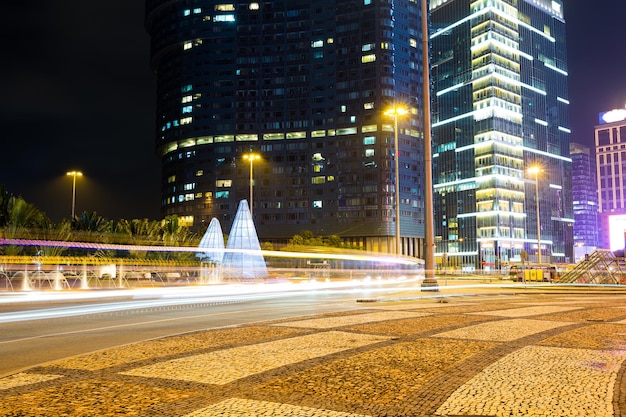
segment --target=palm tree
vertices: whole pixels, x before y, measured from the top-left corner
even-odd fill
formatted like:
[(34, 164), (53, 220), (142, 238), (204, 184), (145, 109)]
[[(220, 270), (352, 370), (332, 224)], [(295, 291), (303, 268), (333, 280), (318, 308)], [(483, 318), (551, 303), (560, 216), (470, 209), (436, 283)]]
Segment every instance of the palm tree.
[[(42, 230), (47, 230), (51, 227), (51, 223), (45, 214), (32, 204), (28, 203), (21, 197), (10, 196), (6, 208), (7, 216), (4, 226), (1, 231), (2, 236), (9, 239), (19, 239), (38, 238), (38, 233)], [(19, 255), (25, 252), (24, 246), (15, 246), (11, 245), (2, 248), (4, 255)]]
[[(194, 233), (190, 232), (188, 227), (180, 226), (177, 215), (167, 216), (161, 223), (161, 228), (160, 233), (162, 244), (165, 246), (197, 246), (199, 242), (198, 238)], [(191, 252), (178, 252), (174, 254), (167, 252), (160, 252), (157, 256), (161, 259), (191, 260), (195, 258)]]
[[(138, 245), (142, 244), (153, 245), (159, 238), (160, 227), (161, 227), (159, 222), (146, 219), (134, 219), (129, 221), (124, 219), (122, 219), (115, 223), (112, 230), (116, 238), (120, 240), (122, 243), (126, 243)], [(148, 252), (139, 250), (137, 251), (130, 251), (131, 257), (141, 258), (145, 258)]]

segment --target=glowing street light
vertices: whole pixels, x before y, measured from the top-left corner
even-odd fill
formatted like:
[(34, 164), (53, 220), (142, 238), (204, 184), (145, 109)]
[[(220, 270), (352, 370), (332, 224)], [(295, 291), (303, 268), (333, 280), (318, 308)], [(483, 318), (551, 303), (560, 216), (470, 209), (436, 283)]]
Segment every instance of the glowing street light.
[(537, 228), (538, 258), (538, 264), (541, 264), (542, 260), (541, 259), (541, 235), (540, 216), (538, 184), (538, 175), (541, 169), (537, 166), (533, 166), (528, 169), (529, 174), (534, 174), (535, 180), (535, 192), (536, 206)]
[(73, 179), (72, 184), (72, 204), (71, 219), (73, 220), (75, 216), (75, 207), (76, 185), (76, 179), (77, 175), (79, 177), (83, 176), (82, 172), (78, 171), (71, 171), (66, 173), (67, 176), (72, 176)]
[(396, 251), (398, 255), (402, 254), (400, 235), (400, 208), (399, 169), (398, 122), (398, 117), (403, 116), (407, 114), (407, 110), (402, 107), (394, 107), (385, 111), (385, 115), (389, 116), (394, 118), (394, 137), (395, 169), (395, 229)]
[(253, 213), (253, 164), (254, 160), (261, 159), (260, 155), (253, 153), (243, 154), (243, 159), (249, 160), (249, 205), (251, 217)]

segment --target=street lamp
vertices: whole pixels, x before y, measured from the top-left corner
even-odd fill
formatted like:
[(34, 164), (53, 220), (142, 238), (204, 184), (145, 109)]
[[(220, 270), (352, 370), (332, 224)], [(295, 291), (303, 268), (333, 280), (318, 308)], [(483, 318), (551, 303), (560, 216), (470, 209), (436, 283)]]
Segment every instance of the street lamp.
[(538, 176), (540, 169), (538, 166), (533, 166), (528, 169), (529, 174), (534, 174), (535, 178), (535, 192), (536, 206), (537, 228), (538, 258), (538, 264), (541, 264), (541, 233), (540, 218), (539, 197)]
[(78, 171), (71, 171), (66, 173), (67, 176), (72, 176), (73, 179), (72, 184), (72, 204), (71, 219), (73, 220), (75, 216), (75, 207), (76, 185), (76, 176), (80, 177), (83, 175), (82, 172)]
[(389, 116), (394, 118), (394, 142), (395, 164), (395, 233), (396, 249), (395, 253), (398, 255), (402, 254), (401, 248), (400, 231), (400, 208), (399, 169), (398, 122), (398, 117), (407, 114), (407, 110), (402, 107), (394, 107), (385, 111), (385, 115)]
[(249, 160), (249, 205), (251, 217), (253, 213), (253, 164), (254, 160), (260, 159), (260, 155), (253, 153), (243, 154), (243, 159)]

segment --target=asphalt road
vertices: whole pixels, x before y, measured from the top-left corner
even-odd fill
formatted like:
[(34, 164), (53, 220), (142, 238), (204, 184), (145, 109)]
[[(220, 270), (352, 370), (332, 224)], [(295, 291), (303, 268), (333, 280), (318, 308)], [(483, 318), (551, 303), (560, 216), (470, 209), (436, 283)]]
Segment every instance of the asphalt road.
[(67, 357), (103, 349), (176, 334), (261, 321), (362, 308), (356, 301), (360, 299), (389, 295), (420, 287), (418, 282), (383, 285), (357, 286), (353, 288), (285, 290), (263, 288), (258, 291), (247, 289), (248, 294), (240, 294), (240, 289), (219, 294), (201, 293), (196, 289), (157, 296), (153, 294), (108, 296), (114, 293), (108, 293), (92, 300), (55, 298), (49, 301), (43, 300), (23, 302), (6, 300), (16, 295), (0, 294), (0, 328), (0, 377), (47, 362)]

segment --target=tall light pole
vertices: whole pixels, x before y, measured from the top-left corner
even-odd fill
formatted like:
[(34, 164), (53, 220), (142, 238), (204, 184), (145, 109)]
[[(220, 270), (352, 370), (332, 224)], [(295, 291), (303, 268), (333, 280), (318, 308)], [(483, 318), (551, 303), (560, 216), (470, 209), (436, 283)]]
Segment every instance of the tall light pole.
[(400, 223), (400, 193), (399, 180), (400, 176), (399, 169), (398, 121), (398, 117), (407, 114), (407, 110), (402, 107), (395, 106), (392, 108), (387, 110), (385, 114), (394, 118), (394, 148), (395, 158), (394, 162), (395, 172), (395, 241), (396, 245), (395, 252), (398, 256), (402, 254), (401, 246)]
[(83, 175), (82, 172), (78, 171), (71, 171), (66, 173), (67, 176), (72, 176), (72, 204), (71, 219), (73, 220), (75, 216), (75, 207), (76, 185), (76, 176), (80, 177)]
[(424, 155), (425, 177), (424, 181), (425, 195), (424, 193), (425, 203), (424, 221), (425, 229), (425, 247), (424, 251), (425, 261), (425, 278), (423, 284), (424, 287), (436, 290), (437, 284), (434, 274), (435, 268), (435, 262), (434, 253), (435, 249), (434, 232), (434, 211), (432, 161), (430, 89), (431, 89), (430, 78), (429, 30), (428, 29), (428, 0), (422, 0), (421, 6), (422, 52), (423, 80), (422, 78), (423, 90), (423, 112), (424, 118), (423, 122), (424, 136)]
[(249, 161), (249, 205), (251, 217), (253, 213), (253, 164), (254, 160), (260, 159), (260, 155), (253, 153), (243, 154), (243, 158)]
[(541, 264), (542, 261), (541, 256), (541, 233), (540, 218), (539, 197), (538, 176), (540, 169), (538, 166), (534, 166), (528, 169), (529, 174), (534, 174), (535, 180), (535, 192), (536, 206), (537, 228), (538, 258), (538, 264)]

